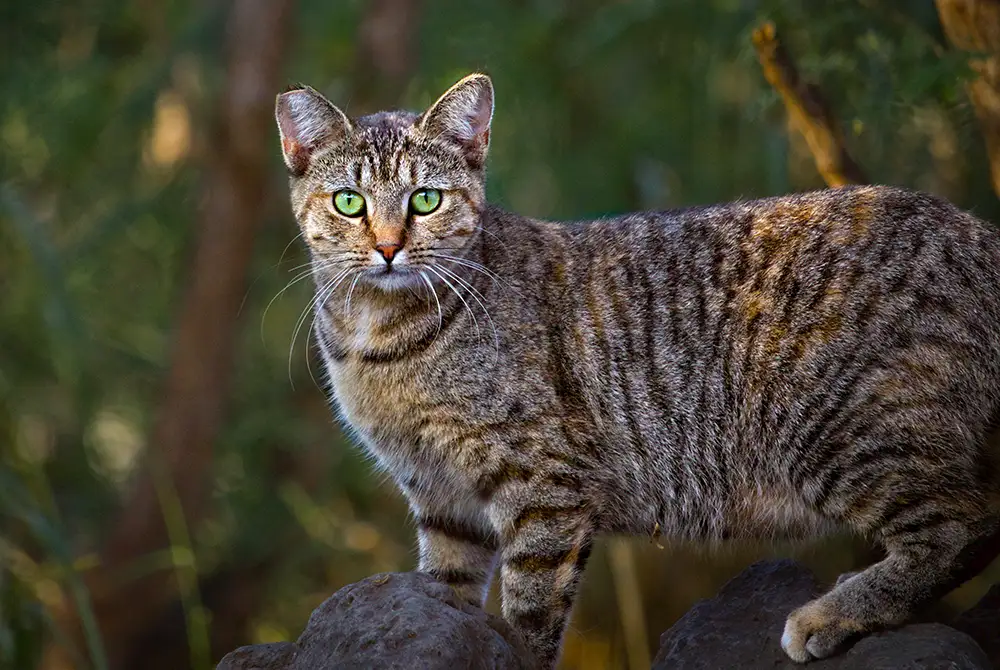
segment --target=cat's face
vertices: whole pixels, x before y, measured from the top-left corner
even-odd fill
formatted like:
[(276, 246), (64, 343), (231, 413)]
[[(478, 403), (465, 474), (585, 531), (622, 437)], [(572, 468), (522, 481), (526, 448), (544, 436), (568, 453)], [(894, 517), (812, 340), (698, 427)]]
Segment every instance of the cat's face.
[(447, 274), (440, 264), (448, 256), (457, 257), (478, 233), (479, 213), (485, 202), (484, 172), (493, 106), (493, 88), (488, 76), (470, 75), (451, 88), (426, 113), (384, 112), (352, 120), (312, 88), (296, 89), (277, 96), (276, 114), (285, 162), (291, 175), (292, 203), (301, 230), (323, 275), (353, 277), (384, 290), (411, 288)]

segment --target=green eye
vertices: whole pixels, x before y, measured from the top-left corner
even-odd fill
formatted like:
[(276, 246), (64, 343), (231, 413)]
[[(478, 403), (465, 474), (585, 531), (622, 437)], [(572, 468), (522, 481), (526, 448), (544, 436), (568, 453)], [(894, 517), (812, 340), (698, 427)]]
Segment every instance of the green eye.
[(428, 214), (433, 212), (439, 207), (441, 200), (441, 192), (436, 189), (421, 189), (412, 194), (410, 201), (412, 210), (418, 214)]
[(333, 199), (333, 203), (337, 211), (342, 214), (349, 217), (356, 217), (361, 215), (365, 208), (365, 200), (359, 193), (349, 190), (341, 190), (334, 194)]

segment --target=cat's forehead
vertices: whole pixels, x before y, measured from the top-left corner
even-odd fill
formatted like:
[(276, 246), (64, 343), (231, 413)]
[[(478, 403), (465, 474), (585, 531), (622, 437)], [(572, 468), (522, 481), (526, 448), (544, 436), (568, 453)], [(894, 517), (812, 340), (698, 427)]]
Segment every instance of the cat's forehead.
[(353, 124), (358, 131), (365, 131), (371, 134), (391, 134), (403, 131), (413, 126), (418, 117), (416, 113), (400, 110), (393, 111), (383, 111), (356, 119)]
[(414, 125), (418, 115), (407, 112), (395, 111), (393, 112), (381, 112), (360, 118), (354, 121), (350, 142), (345, 147), (348, 157), (370, 163), (374, 162), (384, 164), (396, 162), (400, 156), (414, 153), (413, 143), (418, 136), (418, 132)]
[(467, 170), (455, 150), (426, 136), (416, 125), (419, 115), (406, 111), (386, 111), (354, 119), (348, 140), (323, 157), (316, 171), (329, 188), (360, 187), (369, 190), (390, 186), (416, 186), (442, 188), (465, 185), (469, 177)]

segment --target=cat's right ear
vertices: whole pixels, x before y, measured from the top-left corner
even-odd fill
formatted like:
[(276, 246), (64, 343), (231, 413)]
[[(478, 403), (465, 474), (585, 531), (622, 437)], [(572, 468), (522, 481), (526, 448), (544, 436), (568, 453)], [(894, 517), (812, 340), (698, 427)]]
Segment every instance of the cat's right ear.
[(347, 116), (317, 91), (309, 87), (302, 87), (287, 91), (277, 96), (275, 114), (280, 135), (284, 160), (291, 175), (300, 176), (307, 170), (312, 155), (317, 149), (333, 142), (343, 141), (352, 128)]
[(491, 121), (494, 109), (494, 90), (490, 77), (476, 72), (462, 79), (441, 96), (421, 118), (419, 122), (421, 128), (432, 136), (444, 139), (458, 145), (471, 166), (482, 169), (489, 147)]

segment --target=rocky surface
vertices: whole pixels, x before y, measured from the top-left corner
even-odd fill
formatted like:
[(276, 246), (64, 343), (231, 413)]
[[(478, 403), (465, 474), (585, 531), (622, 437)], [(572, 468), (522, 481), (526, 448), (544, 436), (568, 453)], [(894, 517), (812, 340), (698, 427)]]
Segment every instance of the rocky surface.
[[(280, 643), (243, 647), (227, 655), (218, 666), (218, 670), (328, 670), (352, 668), (517, 669), (532, 667), (531, 656), (519, 636), (501, 619), (458, 599), (450, 588), (421, 573), (395, 573), (374, 576), (340, 590), (315, 610), (304, 632), (295, 643)], [(726, 584), (714, 598), (699, 602), (661, 637), (661, 646), (652, 667), (657, 670), (798, 669), (781, 651), (780, 638), (787, 614), (822, 591), (811, 572), (793, 561), (768, 561), (755, 564)], [(986, 670), (1000, 666), (1000, 584), (976, 606), (948, 625), (937, 623), (915, 623), (899, 629), (862, 638), (838, 656), (809, 664), (809, 670), (937, 670)]]
[(303, 633), (296, 642), (241, 647), (224, 657), (217, 670), (337, 670), (351, 668), (420, 669), (526, 669), (532, 667), (532, 657), (519, 636), (503, 620), (459, 599), (449, 587), (424, 574), (414, 572), (376, 575), (341, 589), (314, 611)]
[[(755, 564), (726, 584), (714, 598), (699, 602), (661, 637), (661, 646), (653, 664), (655, 670), (680, 670), (734, 668), (800, 669), (804, 667), (790, 661), (779, 646), (786, 617), (790, 612), (823, 591), (809, 570), (793, 561), (768, 561)], [(986, 653), (969, 634), (939, 623), (921, 623), (865, 637), (835, 657), (809, 663), (808, 670), (870, 670), (909, 669), (989, 670), (994, 667)], [(985, 607), (977, 621), (985, 632), (990, 624), (993, 639), (1000, 635), (1000, 613), (994, 608), (991, 616)]]
[(974, 638), (990, 658), (995, 668), (1000, 669), (1000, 584), (997, 584), (980, 600), (978, 604), (961, 615), (952, 625)]

